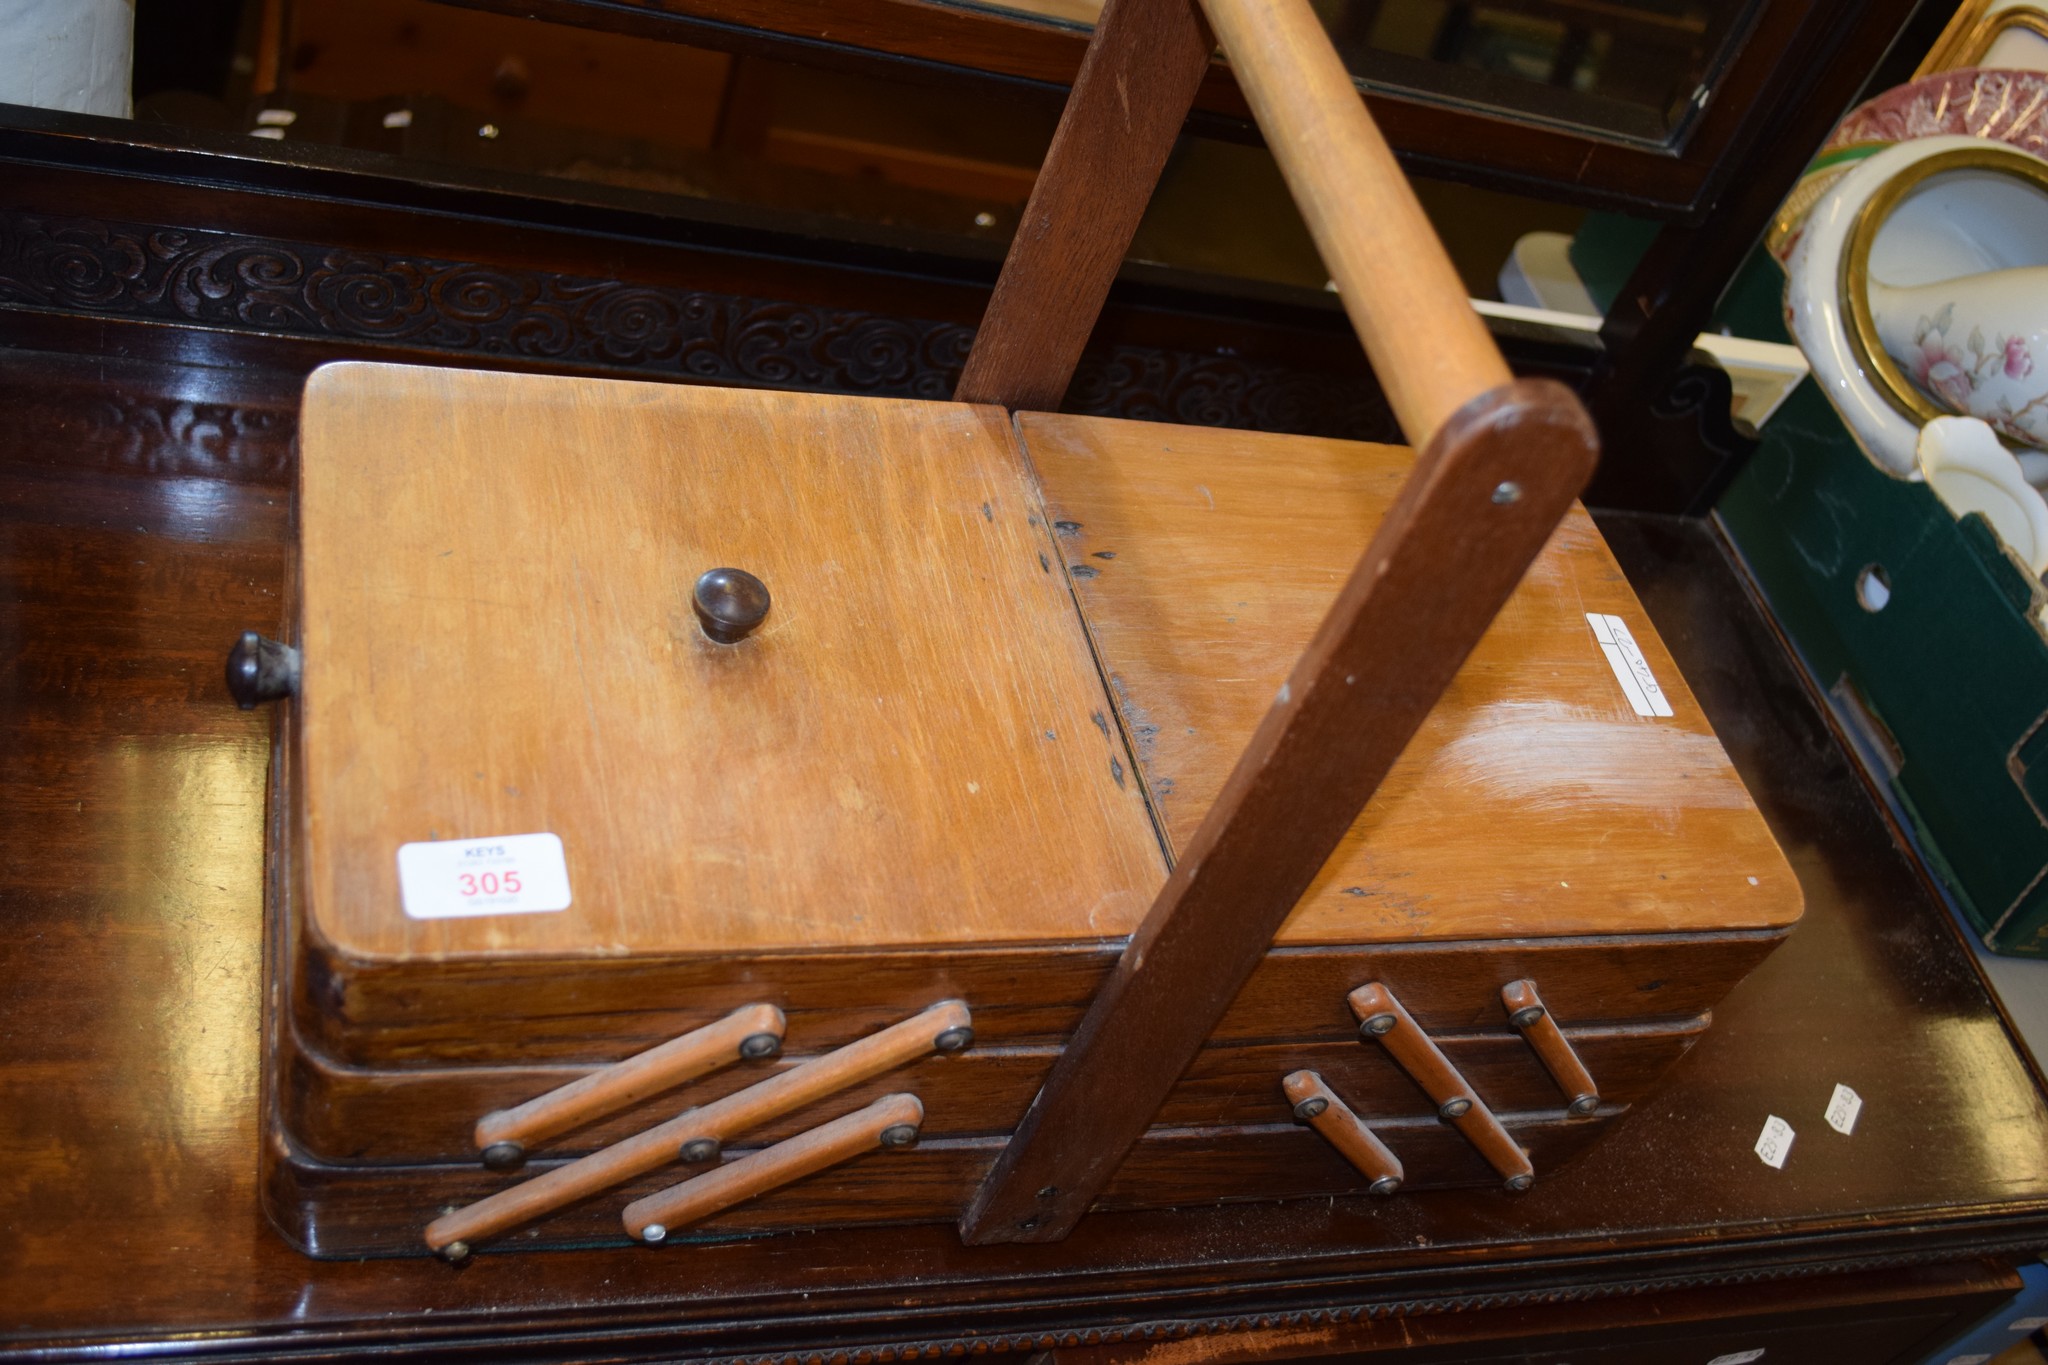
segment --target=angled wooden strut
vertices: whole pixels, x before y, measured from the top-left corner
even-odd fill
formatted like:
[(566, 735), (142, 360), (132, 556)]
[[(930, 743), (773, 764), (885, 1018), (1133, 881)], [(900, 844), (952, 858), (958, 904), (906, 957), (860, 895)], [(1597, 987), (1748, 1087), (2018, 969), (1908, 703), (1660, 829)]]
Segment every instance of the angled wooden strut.
[(1599, 447), (1591, 423), (1573, 394), (1551, 381), (1514, 381), (1306, 0), (1201, 0), (1338, 287), (1347, 310), (1418, 458), (1410, 477), (1124, 953), (960, 1223), (969, 1244), (1062, 1239), (1105, 1187), (1270, 944), (1275, 933), (1420, 726), (1592, 473)]
[(1214, 43), (1196, 0), (1107, 0), (955, 391), (956, 401), (1000, 404), (1018, 410), (1056, 411), (1211, 60)]

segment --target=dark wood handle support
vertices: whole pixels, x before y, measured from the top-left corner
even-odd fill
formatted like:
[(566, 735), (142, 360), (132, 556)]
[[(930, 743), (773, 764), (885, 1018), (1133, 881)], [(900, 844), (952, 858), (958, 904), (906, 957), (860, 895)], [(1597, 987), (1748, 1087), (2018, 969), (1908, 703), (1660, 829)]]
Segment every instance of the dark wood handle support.
[(674, 1230), (816, 1172), (878, 1148), (906, 1147), (915, 1141), (925, 1110), (914, 1095), (899, 1093), (882, 1097), (865, 1108), (627, 1205), (621, 1218), (628, 1236), (649, 1243), (660, 1243)]
[[(1219, 40), (1322, 254), (1417, 459), (1412, 473), (1118, 962), (960, 1222), (968, 1244), (1063, 1239), (1106, 1185), (1313, 880), (1546, 542), (1598, 461), (1597, 435), (1575, 396), (1552, 381), (1514, 381), (1307, 0), (1159, 0), (1113, 0), (1105, 11), (1009, 256), (957, 396), (1054, 407), (1207, 61), (1206, 28)], [(1033, 325), (1028, 306), (1043, 303), (1050, 317)]]
[(1600, 1102), (1597, 1086), (1559, 1026), (1542, 1001), (1533, 980), (1521, 979), (1502, 986), (1501, 997), (1511, 1025), (1521, 1032), (1567, 1100), (1567, 1112), (1580, 1118), (1595, 1113)]
[(1319, 1074), (1311, 1070), (1298, 1070), (1283, 1078), (1282, 1087), (1296, 1118), (1312, 1127), (1370, 1182), (1368, 1191), (1377, 1195), (1390, 1195), (1400, 1189), (1405, 1171), (1397, 1158), (1327, 1084)]
[(1438, 1107), (1440, 1116), (1452, 1123), (1502, 1177), (1509, 1192), (1519, 1192), (1533, 1185), (1534, 1173), (1529, 1158), (1464, 1079), (1389, 990), (1382, 983), (1370, 983), (1350, 993), (1347, 1001), (1360, 1022), (1361, 1038), (1382, 1044), (1398, 1065), (1423, 1088)]
[(516, 1169), (523, 1161), (528, 1147), (545, 1138), (582, 1125), (739, 1060), (772, 1057), (779, 1051), (786, 1021), (781, 1010), (765, 1003), (741, 1007), (718, 1021), (647, 1050), (514, 1107), (485, 1115), (475, 1126), (474, 1139), (485, 1166), (495, 1170)]
[(1575, 397), (1549, 381), (1516, 381), (1484, 395), (1456, 413), (1420, 453), (1413, 472), (1211, 807), (963, 1218), (962, 1235), (970, 1243), (1059, 1240), (1084, 1215), (1264, 955), (1279, 927), (1335, 849), (1551, 534), (1597, 459), (1597, 439)]
[(954, 394), (956, 401), (999, 404), (1018, 410), (1057, 410), (1209, 64), (1215, 42), (1195, 0), (1106, 0), (1063, 114), (1036, 180)]
[(429, 1249), (448, 1260), (461, 1260), (477, 1242), (677, 1160), (711, 1161), (731, 1136), (933, 1052), (959, 1051), (972, 1042), (971, 1016), (964, 1002), (954, 1000), (938, 1003), (915, 1016), (730, 1095), (434, 1220), (424, 1232)]

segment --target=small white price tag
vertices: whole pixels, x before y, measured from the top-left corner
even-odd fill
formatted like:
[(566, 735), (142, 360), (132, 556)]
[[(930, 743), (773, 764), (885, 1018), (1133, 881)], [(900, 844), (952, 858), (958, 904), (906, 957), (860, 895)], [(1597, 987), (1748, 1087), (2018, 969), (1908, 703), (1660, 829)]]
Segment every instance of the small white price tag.
[(557, 835), (546, 832), (475, 839), (407, 843), (399, 848), (397, 857), (402, 903), (408, 918), (427, 919), (559, 911), (572, 904), (563, 843)]
[(1782, 1169), (1795, 1137), (1794, 1131), (1786, 1121), (1772, 1114), (1767, 1119), (1754, 1148), (1757, 1155), (1764, 1163), (1775, 1169)]
[(1839, 1083), (1835, 1086), (1824, 1115), (1829, 1126), (1839, 1133), (1847, 1135), (1852, 1133), (1860, 1113), (1863, 1101), (1853, 1089)]
[(1767, 1348), (1754, 1348), (1748, 1350), (1724, 1354), (1711, 1359), (1706, 1365), (1747, 1365), (1764, 1357)]
[(1635, 712), (1639, 716), (1672, 717), (1673, 710), (1622, 617), (1610, 614), (1586, 613), (1586, 618), (1612, 670)]

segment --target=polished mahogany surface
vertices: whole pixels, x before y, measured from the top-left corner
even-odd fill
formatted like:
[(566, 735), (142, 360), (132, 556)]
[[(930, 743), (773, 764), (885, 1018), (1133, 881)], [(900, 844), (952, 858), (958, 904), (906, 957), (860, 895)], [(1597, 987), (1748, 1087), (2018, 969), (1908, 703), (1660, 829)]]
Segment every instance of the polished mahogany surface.
[[(1651, 1284), (1701, 1287), (1764, 1276), (1951, 1261), (2048, 1244), (2048, 1107), (1948, 920), (1892, 837), (1702, 523), (1610, 517), (1603, 528), (1803, 880), (1809, 912), (1788, 943), (1739, 988), (1668, 1084), (1592, 1153), (1519, 1199), (1470, 1191), (1093, 1216), (1065, 1244), (964, 1250), (950, 1226), (783, 1236), (707, 1246), (609, 1252), (483, 1255), (458, 1270), (426, 1259), (314, 1263), (285, 1248), (256, 1206), (263, 805), (271, 716), (237, 712), (221, 684), (222, 655), (242, 628), (279, 631), (290, 536), (291, 440), (300, 375), (252, 369), (0, 352), (0, 786), (0, 1351), (156, 1341), (171, 1350), (343, 1353), (372, 1340), (399, 1352), (474, 1343), (479, 1359), (545, 1351), (542, 1338), (575, 1337), (563, 1354), (762, 1353), (848, 1342), (930, 1342), (982, 1337), (1024, 1349), (1040, 1335), (1132, 1322), (1203, 1323), (1270, 1309), (1431, 1313), (1484, 1303), (1640, 1295)], [(1762, 1166), (1751, 1147), (1773, 1113), (1798, 1132), (1783, 1171)], [(1864, 1097), (1854, 1136), (1832, 1133), (1820, 1117), (1837, 1082)], [(1796, 1303), (1794, 1281), (1764, 1296)]]

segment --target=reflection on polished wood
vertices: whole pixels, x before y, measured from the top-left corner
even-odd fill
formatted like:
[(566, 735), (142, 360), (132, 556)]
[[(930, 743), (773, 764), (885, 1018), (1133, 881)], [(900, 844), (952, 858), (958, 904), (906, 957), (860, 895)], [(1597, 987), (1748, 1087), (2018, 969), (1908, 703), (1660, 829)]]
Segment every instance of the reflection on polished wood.
[[(1798, 919), (1801, 891), (1702, 712), (1584, 509), (1573, 506), (1280, 932), (1280, 945), (1787, 928)], [(1242, 752), (1315, 633), (1344, 572), (1399, 494), (1414, 457), (1405, 447), (1029, 413), (1018, 418), (1094, 641), (1167, 839), (1183, 855)], [(1586, 627), (1587, 612), (1633, 621), (1651, 673), (1664, 682), (1674, 715), (1647, 722), (1632, 709)]]
[[(652, 1250), (486, 1255), (459, 1269), (424, 1260), (315, 1263), (292, 1253), (264, 1222), (255, 1200), (263, 804), (269, 716), (238, 712), (220, 684), (222, 654), (242, 628), (278, 632), (288, 545), (294, 376), (9, 353), (0, 380), (0, 769), (0, 1351), (207, 1334), (209, 1350), (351, 1350), (396, 1334), (414, 1351), (513, 1330), (605, 1337), (609, 1354), (759, 1352), (836, 1342), (943, 1342), (971, 1332), (1024, 1350), (1057, 1348), (1062, 1332), (1137, 1322), (1214, 1323), (1217, 1362), (1283, 1333), (1236, 1315), (1270, 1306), (1409, 1305), (1326, 1321), (1293, 1354), (1585, 1331), (1587, 1323), (1647, 1325), (1865, 1303), (1886, 1352), (1929, 1328), (1908, 1297), (1996, 1293), (2001, 1276), (1959, 1262), (1990, 1249), (2048, 1243), (2048, 1109), (1955, 934), (1870, 804), (1783, 655), (1698, 524), (1613, 518), (1603, 529), (1800, 875), (1810, 907), (1801, 929), (1736, 991), (1674, 1079), (1587, 1157), (1512, 1203), (1487, 1190), (1095, 1216), (1060, 1246), (964, 1250), (945, 1226), (764, 1239)], [(1571, 1284), (1629, 1286), (1474, 1313), (1445, 1311), (1461, 1295)], [(1772, 1112), (1800, 1133), (1785, 1170), (1761, 1167), (1749, 1147)], [(1866, 1099), (1854, 1137), (1835, 1135), (1819, 1116), (1838, 1081)], [(1721, 1279), (1796, 1265), (1827, 1274), (1723, 1291)], [(1141, 1352), (1141, 1342), (1060, 1351), (1061, 1364)], [(1957, 1261), (1955, 1266), (1856, 1271), (1856, 1258)], [(1642, 1294), (1646, 1279), (1690, 1276), (1690, 1286)]]

